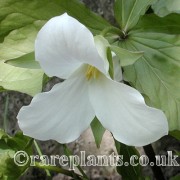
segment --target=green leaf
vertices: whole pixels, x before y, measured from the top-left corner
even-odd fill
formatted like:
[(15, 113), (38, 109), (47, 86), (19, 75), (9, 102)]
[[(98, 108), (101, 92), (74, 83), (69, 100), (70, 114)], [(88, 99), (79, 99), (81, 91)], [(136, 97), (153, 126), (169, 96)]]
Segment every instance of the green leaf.
[(96, 116), (93, 121), (91, 123), (91, 127), (95, 140), (97, 148), (100, 148), (100, 146), (104, 132), (105, 132), (105, 129), (102, 125), (97, 118)]
[(154, 10), (154, 13), (161, 17), (163, 17), (171, 13), (180, 13), (180, 1), (178, 0), (158, 0), (157, 2), (152, 5), (152, 9)]
[(137, 23), (141, 15), (144, 15), (147, 9), (154, 1), (155, 0), (116, 0), (115, 3), (114, 7), (114, 11), (115, 17), (121, 28), (124, 32), (126, 32), (134, 27)]
[[(120, 42), (120, 46), (134, 51), (144, 51), (144, 56), (133, 65), (125, 67), (124, 70), (125, 71), (124, 76), (130, 83), (144, 95), (147, 104), (154, 107), (161, 109), (165, 112), (169, 123), (169, 130), (180, 130), (180, 83), (179, 79), (180, 75), (180, 58), (179, 54), (180, 50), (180, 35), (169, 34), (165, 33), (165, 28), (166, 27), (162, 26), (162, 33), (159, 33), (161, 29), (159, 25), (158, 29), (158, 33), (150, 27), (149, 31), (147, 26), (143, 32), (143, 28), (139, 31), (133, 31), (128, 35), (129, 39), (121, 43)], [(174, 29), (178, 30), (179, 28), (175, 26)], [(166, 21), (167, 24), (172, 23), (167, 21)], [(168, 33), (168, 24), (166, 30)], [(140, 24), (143, 26), (143, 23)], [(161, 21), (161, 19), (158, 20)]]
[(122, 67), (125, 66), (131, 65), (135, 63), (139, 58), (143, 56), (143, 52), (135, 52), (124, 49), (117, 46), (112, 45), (111, 47), (110, 47), (113, 52), (118, 56), (120, 60), (120, 64)]
[(28, 69), (16, 67), (12, 66), (1, 61), (0, 64), (0, 86), (4, 88), (5, 89), (17, 91), (28, 94), (32, 96), (42, 91), (42, 86), (43, 74), (44, 74), (42, 70), (38, 69)]
[[(32, 139), (26, 136), (24, 136), (22, 132), (18, 132), (12, 137), (5, 132), (4, 130), (0, 129), (0, 140), (4, 141), (9, 148), (14, 151), (23, 150), (25, 150), (30, 153), (31, 151), (31, 144), (28, 143), (32, 143)], [(1, 144), (0, 142), (0, 147), (1, 151), (2, 149), (1, 145), (4, 143)]]
[[(1, 52), (0, 57), (0, 61), (5, 60), (13, 59), (18, 57), (23, 56), (26, 54), (31, 53), (34, 51), (34, 43), (37, 33), (42, 25), (43, 25), (43, 22), (39, 21), (29, 24), (23, 27), (13, 30), (10, 32), (4, 37), (4, 41), (1, 43), (0, 44), (0, 50)], [(3, 30), (3, 23), (4, 21), (3, 21), (1, 22), (0, 22), (2, 25), (2, 32)], [(0, 37), (2, 37), (1, 35)], [(5, 21), (6, 22), (6, 19)]]
[[(14, 179), (18, 179), (26, 170), (29, 166), (29, 162), (24, 166), (19, 166), (15, 164), (14, 160), (14, 156), (17, 151), (24, 151), (28, 154), (32, 154), (32, 143), (31, 138), (25, 136), (20, 132), (19, 132), (13, 137), (12, 137), (8, 135), (4, 132), (5, 135), (0, 138), (0, 178), (3, 180), (9, 179), (8, 180)], [(4, 131), (0, 130), (1, 133)]]
[(171, 14), (163, 18), (159, 18), (159, 17), (153, 14), (147, 14), (142, 17), (138, 23), (133, 29), (130, 33), (130, 34), (134, 32), (135, 31), (142, 32), (142, 34), (145, 30), (147, 32), (166, 33), (171, 34), (175, 34), (179, 35), (180, 25), (180, 20), (179, 22), (180, 16), (179, 14)]
[[(141, 168), (138, 162), (140, 156), (138, 151), (135, 148), (135, 147), (125, 145), (125, 144), (115, 141), (116, 146), (118, 153), (118, 155), (122, 155), (123, 157), (123, 159), (120, 159), (119, 163), (119, 167), (117, 164), (117, 172), (121, 175), (123, 180), (139, 180), (141, 176)], [(136, 158), (134, 158), (134, 163), (137, 165), (131, 165), (130, 160), (132, 156), (136, 156)], [(121, 160), (124, 163), (122, 164), (121, 165)]]
[(1, 0), (0, 5), (1, 12), (0, 13), (0, 43), (1, 41), (0, 48), (1, 52), (0, 59), (1, 60), (13, 59), (34, 51), (34, 41), (38, 31), (46, 21), (55, 16), (57, 16), (66, 12), (77, 19), (91, 30), (92, 30), (94, 34), (100, 33), (106, 27), (111, 25), (102, 18), (89, 10), (81, 3), (77, 0), (30, 0), (32, 1), (27, 0), (21, 1), (23, 0)]
[(9, 64), (13, 66), (24, 68), (31, 69), (40, 69), (40, 66), (38, 62), (34, 60), (36, 59), (35, 58), (34, 53), (29, 53), (25, 55), (18, 58), (13, 59), (5, 61), (5, 63)]
[(180, 140), (180, 131), (176, 130), (172, 131), (170, 131), (169, 134), (170, 135), (174, 137), (178, 140)]

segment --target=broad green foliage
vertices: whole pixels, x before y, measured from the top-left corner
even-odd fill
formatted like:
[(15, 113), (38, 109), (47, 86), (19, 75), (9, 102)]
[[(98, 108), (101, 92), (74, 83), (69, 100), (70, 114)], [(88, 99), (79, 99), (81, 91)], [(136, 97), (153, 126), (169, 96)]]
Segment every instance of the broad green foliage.
[[(43, 24), (42, 22), (35, 22), (31, 25), (29, 24), (24, 27), (19, 28), (11, 31), (8, 35), (4, 37), (4, 41), (1, 43), (0, 44), (0, 52), (1, 50), (0, 57), (0, 61), (5, 60), (13, 59), (18, 57), (23, 56), (28, 53), (32, 53), (34, 50), (34, 42), (38, 31)], [(4, 29), (0, 30), (1, 33), (3, 30)], [(2, 24), (2, 28), (3, 28), (3, 22)], [(3, 37), (2, 35), (1, 37)]]
[(143, 56), (143, 52), (137, 52), (129, 51), (125, 49), (121, 48), (117, 46), (113, 46), (112, 44), (111, 49), (117, 56), (118, 56), (120, 60), (120, 64), (122, 67), (125, 66), (131, 65), (135, 63), (139, 58)]
[(18, 179), (18, 178), (28, 167), (28, 162), (26, 166), (17, 166), (14, 162), (14, 155), (17, 151), (22, 150), (26, 151), (29, 155), (30, 154), (32, 153), (31, 144), (31, 139), (27, 137), (22, 135), (22, 133), (18, 133), (13, 137), (12, 137), (8, 135), (2, 130), (0, 130), (0, 179), (4, 180), (8, 179), (9, 180), (14, 179)]
[(0, 87), (4, 87), (2, 88), (5, 89), (17, 91), (24, 93), (26, 93), (32, 96), (34, 96), (37, 92), (41, 92), (42, 88), (43, 78), (43, 71), (39, 69), (30, 69), (15, 67), (5, 63), (2, 60), (0, 63)]
[[(139, 60), (132, 66), (126, 67), (124, 68), (125, 72), (125, 78), (135, 87), (143, 94), (145, 95), (146, 101), (149, 105), (163, 110), (168, 118), (170, 130), (180, 129), (180, 90), (180, 58), (179, 54), (180, 50), (180, 35), (176, 34), (179, 29), (179, 26), (170, 27), (175, 30), (170, 30), (170, 32), (174, 32), (175, 34), (168, 33), (169, 28), (168, 24), (173, 24), (169, 22), (170, 18), (164, 19), (159, 18), (159, 27), (155, 21), (154, 27), (147, 26), (147, 22), (145, 18), (138, 24), (141, 24), (142, 28), (138, 25), (139, 30), (134, 31), (130, 32), (128, 40), (119, 45), (130, 50), (139, 51), (144, 51), (144, 56)], [(145, 22), (145, 28), (143, 28), (143, 22)], [(158, 33), (156, 33), (156, 29), (158, 29)], [(151, 26), (153, 23), (151, 21)], [(160, 32), (162, 28), (162, 33)]]
[(133, 29), (131, 32), (133, 31), (133, 32), (137, 30), (138, 32), (142, 32), (143, 33), (144, 31), (149, 32), (161, 33), (170, 34), (175, 34), (179, 35), (180, 33), (180, 19), (179, 21), (180, 15), (176, 14), (171, 14), (163, 18), (159, 18), (159, 17), (153, 14), (146, 14), (148, 15), (144, 15), (138, 23)]
[(40, 66), (38, 62), (36, 60), (35, 62), (34, 52), (26, 54), (25, 55), (17, 58), (11, 59), (4, 62), (6, 63), (13, 66), (18, 67), (32, 69), (40, 69)]
[(134, 27), (137, 23), (141, 15), (144, 15), (147, 9), (154, 1), (155, 0), (116, 0), (115, 3), (114, 9), (115, 17), (120, 26), (122, 30), (126, 32)]
[[(0, 42), (3, 43), (6, 48), (11, 48), (8, 46), (16, 47), (17, 49), (18, 42), (22, 47), (27, 45), (26, 49), (20, 49), (21, 53), (28, 53), (33, 51), (33, 46), (35, 37), (37, 33), (44, 23), (51, 18), (62, 14), (66, 12), (80, 21), (93, 31), (94, 29), (94, 33), (99, 33), (103, 29), (108, 26), (110, 26), (110, 24), (100, 17), (96, 15), (86, 8), (83, 4), (76, 0), (65, 0), (67, 1), (61, 0), (30, 0), (32, 1), (26, 0), (23, 1), (19, 0), (1, 0), (0, 5), (1, 12), (0, 13)], [(16, 44), (13, 46), (14, 40)], [(12, 57), (15, 58), (15, 56)]]
[[(111, 25), (102, 18), (93, 13), (89, 10), (81, 3), (77, 0), (30, 0), (32, 1), (26, 0), (1, 0), (0, 5), (0, 53), (0, 61), (5, 61), (10, 64), (6, 66), (3, 62), (1, 62), (0, 67), (0, 85), (5, 89), (18, 91), (32, 95), (36, 94), (41, 91), (42, 87), (42, 70), (28, 70), (28, 68), (33, 69), (38, 67), (34, 60), (30, 56), (34, 50), (34, 42), (37, 34), (40, 29), (45, 22), (51, 18), (62, 14), (66, 12), (70, 15), (73, 16), (84, 24), (95, 34), (100, 32), (106, 27)], [(13, 66), (21, 67), (19, 69)], [(20, 69), (23, 67), (24, 69)]]
[(152, 5), (152, 7), (154, 11), (154, 13), (161, 17), (163, 17), (171, 13), (180, 13), (180, 1), (178, 0), (158, 0), (157, 2)]

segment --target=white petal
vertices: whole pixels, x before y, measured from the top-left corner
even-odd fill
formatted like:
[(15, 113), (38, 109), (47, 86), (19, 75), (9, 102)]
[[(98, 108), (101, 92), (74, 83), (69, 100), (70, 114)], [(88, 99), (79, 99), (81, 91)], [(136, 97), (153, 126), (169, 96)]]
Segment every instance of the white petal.
[(62, 83), (55, 85), (50, 92), (42, 93), (35, 96), (29, 106), (24, 106), (20, 111), (17, 117), (19, 125), (23, 132), (27, 135), (40, 140), (47, 140), (52, 139), (57, 141), (61, 143), (67, 143), (72, 141), (78, 138), (79, 136), (90, 124), (95, 115), (93, 110), (89, 101), (88, 92), (88, 86), (86, 82), (85, 76), (81, 75), (85, 73), (86, 68), (80, 68), (80, 70), (75, 72), (70, 78)]
[(85, 26), (72, 17), (68, 16), (66, 12), (65, 14), (53, 18), (48, 21), (42, 28), (38, 34), (35, 45), (35, 52), (36, 58), (39, 62), (42, 68), (46, 73), (47, 75), (51, 76), (55, 76), (66, 79), (68, 77), (83, 63), (89, 64), (94, 66), (104, 73), (105, 73), (104, 64), (103, 60), (101, 59), (95, 46), (94, 39), (92, 34)]
[(119, 141), (127, 145), (140, 146), (146, 145), (153, 142), (157, 140), (168, 133), (168, 124), (165, 116), (162, 111), (146, 106), (143, 98), (141, 94), (136, 90), (128, 86), (121, 83), (118, 83), (107, 78), (102, 74), (96, 81), (92, 81), (89, 87), (90, 96), (90, 100), (95, 111), (96, 115), (101, 122), (104, 127), (113, 133), (114, 137)]

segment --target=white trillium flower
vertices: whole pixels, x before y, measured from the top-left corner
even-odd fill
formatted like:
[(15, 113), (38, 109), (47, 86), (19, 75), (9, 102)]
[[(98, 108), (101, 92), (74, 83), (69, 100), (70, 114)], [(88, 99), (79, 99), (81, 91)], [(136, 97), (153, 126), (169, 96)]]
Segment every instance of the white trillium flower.
[(36, 95), (29, 106), (22, 107), (17, 117), (19, 125), (23, 132), (27, 135), (40, 140), (47, 140), (52, 139), (62, 143), (68, 143), (73, 141), (78, 138), (83, 131), (87, 129), (94, 118), (96, 116), (104, 127), (112, 133), (115, 139), (127, 145), (140, 146), (146, 145), (155, 141), (168, 133), (168, 124), (165, 116), (163, 112), (157, 109), (149, 107), (145, 104), (144, 99), (138, 91), (122, 83), (117, 82), (111, 79), (108, 72), (109, 68), (109, 64), (106, 55), (106, 50), (99, 38), (94, 38), (91, 32), (82, 24), (74, 18), (69, 16), (65, 14), (53, 18), (44, 25), (38, 34), (35, 44), (35, 55), (45, 73), (50, 76), (55, 76), (66, 79), (64, 82), (57, 84), (48, 92), (41, 93)]

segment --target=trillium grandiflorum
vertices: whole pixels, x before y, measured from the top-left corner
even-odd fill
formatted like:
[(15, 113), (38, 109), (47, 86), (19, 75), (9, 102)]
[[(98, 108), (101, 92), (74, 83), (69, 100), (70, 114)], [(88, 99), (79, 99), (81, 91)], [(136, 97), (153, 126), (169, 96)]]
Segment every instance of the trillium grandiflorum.
[(124, 84), (111, 79), (109, 75), (109, 65), (106, 54), (106, 48), (100, 38), (94, 38), (91, 32), (83, 25), (74, 18), (69, 16), (66, 13), (60, 16), (55, 17), (48, 21), (42, 28), (38, 34), (35, 44), (35, 55), (45, 73), (51, 77), (55, 76), (66, 79), (64, 82), (57, 84), (48, 92), (41, 93), (36, 95), (29, 106), (23, 106), (17, 117), (19, 125), (23, 132), (27, 135), (40, 140), (47, 140), (52, 139), (62, 143), (68, 143), (78, 138), (83, 131), (88, 128), (95, 115), (104, 127), (112, 133), (115, 139), (127, 145), (142, 146), (148, 144), (157, 140), (168, 133), (168, 126), (166, 118), (163, 112), (157, 109), (149, 107), (146, 105), (142, 96), (138, 91)]

